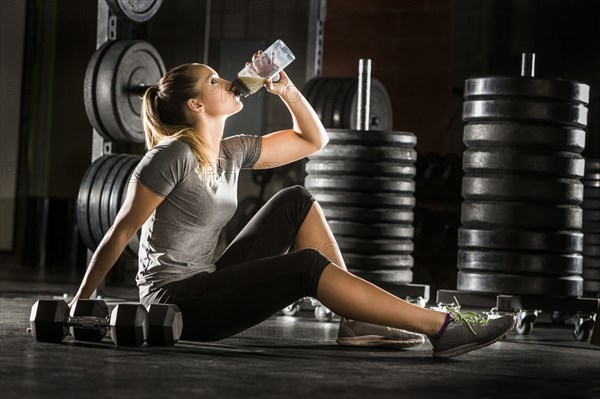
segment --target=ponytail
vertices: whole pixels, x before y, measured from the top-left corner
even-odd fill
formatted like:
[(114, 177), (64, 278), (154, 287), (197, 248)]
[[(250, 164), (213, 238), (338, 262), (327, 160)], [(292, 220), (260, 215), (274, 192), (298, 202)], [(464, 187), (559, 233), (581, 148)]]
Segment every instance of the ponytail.
[[(208, 188), (217, 181), (216, 165), (212, 159), (207, 145), (204, 139), (194, 131), (189, 122), (185, 120), (185, 103), (187, 99), (199, 95), (195, 91), (196, 78), (191, 74), (192, 64), (185, 64), (168, 71), (160, 81), (158, 86), (151, 86), (144, 93), (142, 101), (142, 119), (145, 136), (145, 145), (147, 150), (154, 148), (160, 141), (166, 138), (179, 139), (185, 141), (191, 148), (199, 162), (199, 176), (204, 178)], [(171, 94), (166, 97), (162, 95), (163, 91)]]

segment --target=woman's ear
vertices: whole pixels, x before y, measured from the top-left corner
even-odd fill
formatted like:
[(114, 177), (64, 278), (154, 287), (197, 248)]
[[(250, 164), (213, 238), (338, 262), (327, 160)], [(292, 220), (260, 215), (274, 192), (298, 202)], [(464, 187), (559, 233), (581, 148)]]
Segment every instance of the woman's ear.
[(197, 99), (193, 98), (192, 98), (187, 101), (187, 105), (193, 112), (197, 112), (201, 113), (205, 111), (205, 108), (203, 103)]

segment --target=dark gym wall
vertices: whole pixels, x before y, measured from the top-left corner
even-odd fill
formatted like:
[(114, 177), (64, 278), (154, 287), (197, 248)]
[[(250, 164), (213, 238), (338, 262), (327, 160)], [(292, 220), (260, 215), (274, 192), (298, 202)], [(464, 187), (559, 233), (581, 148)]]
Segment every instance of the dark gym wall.
[(363, 58), (372, 58), (372, 77), (381, 81), (387, 89), (393, 106), (394, 130), (412, 131), (418, 136), (417, 149), (421, 152), (444, 151), (444, 143), (441, 139), (446, 128), (447, 114), (447, 99), (450, 88), (452, 40), (454, 1), (448, 0), (412, 1), (378, 0), (328, 0), (324, 42), (323, 76), (358, 76), (358, 59)]

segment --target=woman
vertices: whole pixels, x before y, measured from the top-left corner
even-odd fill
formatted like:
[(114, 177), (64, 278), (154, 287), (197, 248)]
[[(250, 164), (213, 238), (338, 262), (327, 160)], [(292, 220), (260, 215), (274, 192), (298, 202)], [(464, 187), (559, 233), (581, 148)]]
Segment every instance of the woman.
[(124, 203), (114, 223), (96, 250), (73, 302), (91, 295), (137, 230), (142, 227), (137, 282), (141, 302), (146, 306), (153, 302), (174, 303), (181, 308), (184, 324), (182, 339), (203, 341), (226, 338), (261, 322), (291, 303), (305, 296), (314, 297), (342, 318), (337, 343), (344, 345), (383, 345), (405, 348), (421, 345), (425, 334), (433, 344), (433, 356), (450, 357), (489, 345), (508, 334), (514, 325), (514, 317), (509, 315), (486, 322), (480, 318), (467, 317), (453, 309), (448, 313), (421, 308), (396, 297), (347, 271), (338, 246), (318, 203), (304, 187), (298, 185), (281, 190), (262, 207), (216, 261), (212, 261), (219, 234), (236, 209), (237, 179), (241, 168), (261, 169), (284, 165), (303, 158), (323, 148), (328, 142), (327, 134), (313, 109), (283, 71), (279, 82), (265, 81), (266, 90), (280, 98), (288, 108), (293, 120), (293, 128), (259, 136), (242, 134), (222, 139), (225, 121), (243, 108), (229, 81), (223, 79), (209, 66), (198, 64), (185, 64), (168, 71), (155, 88), (149, 88), (144, 95), (142, 110), (148, 152), (136, 168)]

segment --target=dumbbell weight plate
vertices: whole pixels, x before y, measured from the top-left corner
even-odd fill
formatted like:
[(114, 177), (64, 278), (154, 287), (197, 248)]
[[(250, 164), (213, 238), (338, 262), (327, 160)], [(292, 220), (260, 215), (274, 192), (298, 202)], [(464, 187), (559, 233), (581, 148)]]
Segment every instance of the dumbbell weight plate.
[(357, 254), (409, 254), (413, 252), (414, 248), (413, 241), (409, 240), (374, 239), (363, 239), (340, 236), (335, 238), (343, 256), (344, 256), (346, 252), (351, 252)]
[(577, 275), (582, 273), (582, 256), (575, 254), (560, 254), (522, 253), (502, 251), (494, 251), (458, 250), (458, 266), (459, 270), (488, 272), (493, 273), (522, 274), (551, 275), (558, 276)]
[(575, 205), (580, 203), (583, 199), (583, 186), (578, 180), (572, 179), (546, 179), (523, 176), (516, 176), (489, 175), (485, 176), (464, 176), (462, 182), (462, 197), (469, 200), (499, 200), (526, 201), (538, 203), (571, 204)]
[(589, 280), (585, 280), (583, 283), (583, 290), (587, 293), (600, 293), (600, 281)]
[(112, 225), (110, 218), (110, 198), (113, 187), (120, 170), (126, 165), (129, 158), (127, 155), (123, 154), (113, 155), (118, 158), (114, 166), (110, 171), (106, 179), (102, 192), (100, 202), (100, 226), (104, 235), (109, 230)]
[(62, 300), (38, 300), (32, 307), (30, 315), (30, 325), (33, 337), (39, 342), (48, 342), (57, 343), (62, 341), (68, 334), (68, 327), (66, 323), (69, 312), (69, 308), (66, 302)]
[(309, 160), (355, 160), (379, 162), (383, 161), (413, 164), (416, 159), (416, 150), (405, 148), (398, 148), (386, 146), (372, 146), (344, 144), (336, 145), (328, 143), (325, 147), (309, 156)]
[(95, 228), (91, 223), (89, 216), (91, 211), (89, 206), (90, 204), (90, 197), (96, 174), (100, 168), (110, 157), (106, 155), (95, 160), (87, 169), (82, 179), (79, 190), (77, 200), (77, 209), (76, 218), (81, 237), (86, 247), (91, 250), (95, 250), (97, 246), (96, 242), (92, 234), (92, 229)]
[(360, 207), (369, 209), (373, 207), (386, 208), (412, 209), (415, 205), (415, 197), (411, 195), (407, 195), (372, 193), (363, 193), (347, 191), (339, 192), (312, 188), (310, 192), (318, 202), (322, 204), (341, 205)]
[(583, 255), (586, 257), (590, 256), (591, 257), (600, 257), (600, 246), (596, 245), (584, 245), (583, 250)]
[(102, 227), (101, 218), (101, 201), (104, 190), (110, 190), (110, 187), (107, 187), (106, 182), (113, 169), (118, 163), (123, 156), (121, 155), (106, 155), (108, 158), (101, 166), (98, 170), (93, 181), (90, 192), (88, 209), (89, 211), (88, 220), (90, 220), (92, 237), (94, 240), (94, 248), (91, 250), (95, 250), (103, 238), (108, 229), (104, 230)]
[(589, 86), (580, 82), (558, 79), (543, 79), (531, 77), (497, 76), (484, 76), (465, 79), (464, 96), (467, 99), (505, 97), (518, 97), (537, 98), (575, 102), (586, 104), (589, 102)]
[(583, 236), (583, 241), (584, 245), (600, 245), (600, 233), (591, 233), (585, 232)]
[(399, 284), (409, 284), (412, 282), (413, 274), (412, 270), (387, 270), (371, 271), (367, 271), (356, 269), (349, 268), (348, 271), (353, 274), (359, 277), (377, 285), (378, 283)]
[(408, 255), (394, 255), (386, 254), (370, 255), (356, 254), (348, 252), (343, 255), (343, 256), (348, 268), (372, 272), (387, 270), (400, 270), (413, 268), (414, 260), (412, 256)]
[(584, 199), (581, 204), (581, 206), (584, 210), (584, 220), (585, 218), (585, 213), (589, 211), (591, 211), (596, 212), (600, 210), (600, 199), (586, 199), (584, 193)]
[(403, 223), (410, 224), (413, 220), (413, 212), (408, 210), (404, 211), (403, 210), (379, 209), (372, 209), (345, 207), (336, 206), (332, 207), (322, 206), (323, 212), (327, 220), (350, 221), (368, 223), (376, 223), (380, 222), (387, 223)]
[(507, 148), (478, 148), (465, 150), (463, 154), (463, 170), (469, 174), (486, 173), (517, 173), (529, 175), (546, 175), (559, 178), (579, 178), (583, 176), (584, 170), (584, 160), (581, 155), (567, 152), (560, 152), (549, 154), (546, 152), (526, 150), (519, 150)]
[(410, 132), (398, 131), (371, 131), (340, 129), (327, 129), (329, 140), (328, 145), (356, 145), (370, 147), (376, 146), (391, 147), (401, 147), (411, 149), (416, 145), (417, 141), (416, 135)]
[[(344, 125), (344, 121), (351, 117), (350, 115), (346, 116), (344, 107), (347, 98), (351, 98), (353, 94), (349, 92), (353, 85), (353, 79), (343, 78), (339, 80), (342, 82), (338, 92), (338, 96), (335, 100), (335, 103), (333, 107), (332, 124), (331, 128), (342, 129)], [(329, 126), (324, 126), (327, 128)]]
[(411, 195), (415, 190), (415, 184), (413, 180), (400, 180), (396, 178), (382, 177), (372, 177), (366, 178), (359, 176), (319, 176), (314, 178), (310, 175), (305, 178), (305, 187), (311, 190), (343, 191), (360, 192), (368, 193), (372, 192), (377, 193), (401, 193)]
[(583, 292), (583, 279), (579, 276), (557, 277), (547, 277), (526, 275), (510, 274), (498, 274), (488, 273), (459, 271), (457, 279), (457, 290), (462, 291), (480, 293), (509, 294), (522, 295), (540, 295), (558, 297), (580, 297)]
[(416, 167), (413, 165), (399, 164), (391, 162), (367, 162), (355, 161), (347, 162), (340, 160), (332, 160), (314, 161), (308, 160), (305, 165), (305, 170), (309, 176), (304, 179), (317, 179), (321, 177), (326, 178), (332, 176), (365, 176), (369, 177), (374, 176), (404, 178), (413, 178), (416, 174)]
[(114, 343), (119, 346), (141, 346), (146, 340), (148, 336), (148, 315), (146, 310), (142, 304), (134, 304), (120, 303), (112, 310), (110, 318), (111, 336)]
[(553, 126), (512, 122), (498, 122), (476, 123), (472, 122), (465, 125), (463, 132), (463, 138), (464, 144), (468, 147), (512, 147), (516, 148), (541, 149), (581, 153), (585, 146), (586, 133), (583, 129), (571, 127)]
[(153, 346), (169, 346), (174, 344), (180, 339), (183, 328), (183, 323), (182, 314), (177, 305), (171, 304), (151, 304), (148, 308), (148, 331), (147, 344)]
[(584, 269), (589, 268), (600, 268), (600, 257), (596, 257), (587, 255), (583, 257), (583, 267)]
[(546, 206), (504, 201), (504, 202), (465, 201), (462, 205), (461, 216), (461, 222), (467, 227), (479, 227), (488, 226), (501, 227), (499, 226), (526, 228), (530, 229), (557, 230), (571, 229), (578, 230), (582, 228), (582, 212), (581, 207), (561, 205), (552, 206), (544, 205)]
[(120, 18), (126, 21), (137, 23), (142, 23), (151, 19), (156, 13), (162, 4), (162, 0), (106, 0), (112, 12)]
[(458, 231), (458, 246), (462, 248), (485, 249), (538, 251), (560, 253), (581, 253), (583, 249), (583, 243), (584, 237), (582, 233), (569, 231), (557, 231), (546, 233), (517, 230), (502, 230), (498, 229), (490, 230), (460, 228)]
[(361, 223), (342, 221), (333, 220), (329, 221), (329, 225), (334, 235), (348, 236), (358, 238), (365, 238), (369, 239), (374, 238), (394, 238), (402, 240), (403, 239), (412, 239), (414, 232), (412, 225), (407, 225), (387, 223), (380, 223), (376, 224), (366, 223)]
[(593, 281), (600, 281), (600, 268), (590, 268), (588, 267), (583, 269), (583, 275), (584, 281), (592, 280)]

